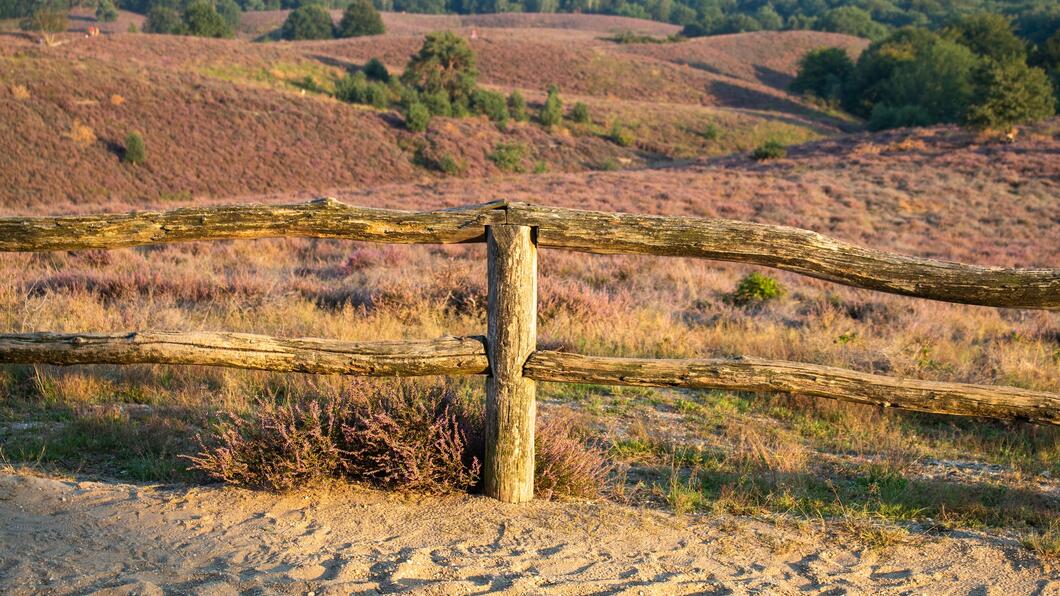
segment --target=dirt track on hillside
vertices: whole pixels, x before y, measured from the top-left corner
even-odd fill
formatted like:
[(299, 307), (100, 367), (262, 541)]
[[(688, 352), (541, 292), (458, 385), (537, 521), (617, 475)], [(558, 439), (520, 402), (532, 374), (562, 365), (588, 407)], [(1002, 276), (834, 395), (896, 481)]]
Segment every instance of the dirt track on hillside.
[(478, 594), (490, 592), (529, 594), (848, 593), (1060, 594), (1060, 575), (1013, 542), (961, 531), (944, 536), (910, 533), (900, 543), (873, 549), (857, 543), (847, 532), (814, 524), (772, 523), (732, 517), (683, 517), (607, 503), (546, 503), (512, 506), (477, 497), (407, 500), (383, 493), (346, 489), (286, 496), (216, 488), (166, 489), (123, 484), (65, 481), (8, 472), (0, 474), (0, 592), (7, 594), (66, 593), (133, 594), (188, 593), (361, 593)]

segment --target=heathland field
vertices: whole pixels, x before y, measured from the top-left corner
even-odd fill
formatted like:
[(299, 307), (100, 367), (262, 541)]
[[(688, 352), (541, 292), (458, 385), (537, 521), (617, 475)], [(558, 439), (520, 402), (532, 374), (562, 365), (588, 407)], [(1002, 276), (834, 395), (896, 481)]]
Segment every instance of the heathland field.
[[(469, 593), (928, 592), (940, 580), (960, 593), (1055, 591), (1060, 550), (1060, 433), (1056, 427), (901, 412), (793, 395), (541, 383), (543, 499), (521, 509), (462, 494), (377, 493), (403, 473), (428, 489), (475, 486), (456, 462), (423, 459), (440, 468), (428, 481), (405, 469), (385, 477), (347, 470), (355, 485), (335, 482), (343, 465), (314, 450), (312, 403), (371, 414), (408, 401), (439, 399), (470, 419), (481, 409), (482, 379), (363, 382), (341, 377), (166, 366), (0, 366), (0, 589), (24, 592), (124, 589), (128, 594), (159, 584), (171, 592), (226, 584), (239, 589)], [(384, 15), (388, 34), (340, 41), (257, 42), (281, 25), (285, 12), (247, 13), (236, 40), (123, 33), (140, 17), (125, 12), (101, 38), (68, 33), (52, 48), (16, 32), (0, 32), (0, 216), (103, 213), (239, 202), (294, 203), (324, 195), (355, 205), (424, 211), (501, 199), (586, 209), (733, 219), (805, 228), (874, 249), (988, 266), (1060, 267), (1060, 120), (1028, 126), (1013, 143), (1001, 143), (955, 127), (864, 132), (860, 122), (786, 91), (802, 54), (819, 47), (842, 47), (856, 54), (867, 40), (816, 31), (758, 32), (661, 43), (616, 43), (624, 31), (662, 37), (676, 32), (675, 26), (602, 15)], [(652, 358), (726, 357), (740, 355), (813, 363), (907, 378), (1009, 386), (1060, 393), (1060, 313), (927, 302), (850, 288), (781, 271), (675, 257), (600, 256), (543, 249), (540, 254), (538, 345), (555, 351)], [(0, 253), (0, 332), (236, 331), (345, 341), (481, 335), (486, 325), (485, 245), (406, 246), (279, 238), (98, 251)], [(376, 58), (397, 74), (418, 50), (427, 31), (449, 28), (472, 40), (480, 86), (506, 95), (518, 89), (536, 114), (556, 84), (566, 110), (581, 101), (589, 112), (552, 127), (483, 117), (434, 117), (424, 132), (411, 132), (394, 108), (341, 102), (333, 96), (347, 71)], [(276, 464), (266, 474), (221, 461), (223, 449), (282, 435), (296, 464)], [(742, 299), (736, 288), (753, 271), (775, 279), (780, 289)], [(134, 166), (125, 159), (128, 132), (140, 131), (147, 159)], [(769, 141), (787, 146), (786, 153), (763, 161), (748, 153)], [(223, 488), (209, 483), (226, 474), (230, 482), (260, 488), (295, 488), (295, 493)], [(241, 419), (259, 429), (228, 443)], [(386, 414), (413, 425), (419, 414)]]

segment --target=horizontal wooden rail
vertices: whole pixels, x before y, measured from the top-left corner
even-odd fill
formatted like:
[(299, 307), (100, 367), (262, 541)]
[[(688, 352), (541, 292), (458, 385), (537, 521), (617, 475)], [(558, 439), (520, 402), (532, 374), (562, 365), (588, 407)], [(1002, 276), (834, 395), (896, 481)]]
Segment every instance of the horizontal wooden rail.
[(1060, 269), (983, 267), (896, 254), (865, 248), (803, 229), (781, 226), (725, 220), (597, 212), (514, 204), (508, 206), (508, 223), (538, 227), (538, 246), (605, 254), (638, 254), (695, 257), (768, 266), (855, 287), (942, 301), (998, 307), (1060, 310)]
[(907, 256), (866, 248), (798, 228), (724, 220), (598, 212), (537, 206), (501, 201), (462, 208), (420, 212), (353, 207), (329, 198), (296, 205), (232, 205), (113, 215), (53, 217), (0, 217), (0, 251), (33, 251), (117, 248), (166, 242), (294, 236), (399, 243), (460, 243), (485, 241), (485, 226), (498, 223), (537, 227), (537, 246), (605, 254), (638, 254), (695, 257), (768, 266), (860, 288), (943, 301), (999, 307), (1060, 310), (1060, 269), (985, 267)]
[[(772, 393), (793, 393), (930, 413), (997, 418), (1060, 425), (1060, 395), (1011, 387), (941, 382), (891, 377), (825, 366), (751, 358), (666, 360), (603, 357), (539, 350), (532, 353), (524, 366), (525, 377), (538, 381), (548, 381), (666, 387), (707, 388)], [(322, 339), (284, 339), (251, 334), (199, 332), (189, 333), (143, 332), (116, 334), (76, 334), (44, 333), (0, 334), (0, 362), (64, 364), (174, 364), (215, 366), (274, 371), (385, 377), (394, 376), (461, 375), (489, 374), (486, 339), (480, 336), (398, 341), (350, 342)]]
[(485, 241), (485, 225), (504, 222), (503, 202), (445, 210), (414, 212), (350, 206), (330, 198), (322, 198), (307, 203), (283, 205), (242, 204), (179, 209), (163, 212), (136, 212), (125, 214), (47, 217), (0, 217), (0, 251), (40, 251), (120, 248), (160, 243), (211, 240), (287, 237), (329, 238), (394, 243), (418, 243), (441, 244)]
[(587, 356), (551, 351), (535, 351), (525, 366), (525, 376), (540, 381), (550, 381), (642, 386), (704, 388), (758, 392), (793, 393), (930, 413), (998, 418), (1060, 425), (1060, 395), (1011, 387), (952, 383), (890, 377), (825, 366), (753, 358), (665, 360)]
[(483, 337), (447, 337), (429, 340), (354, 342), (319, 339), (283, 339), (254, 334), (201, 332), (185, 333), (161, 332), (141, 332), (120, 334), (72, 334), (46, 333), (0, 334), (0, 362), (19, 363), (44, 363), (62, 365), (85, 364), (175, 364), (217, 366), (287, 372), (373, 376), (404, 376), (485, 374), (489, 370)]

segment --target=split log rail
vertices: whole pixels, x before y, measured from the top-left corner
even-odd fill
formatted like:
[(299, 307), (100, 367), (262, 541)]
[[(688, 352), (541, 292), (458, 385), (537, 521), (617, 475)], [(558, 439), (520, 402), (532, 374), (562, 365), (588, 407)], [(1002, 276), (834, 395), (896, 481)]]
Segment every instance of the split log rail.
[(483, 469), (485, 493), (508, 503), (532, 500), (536, 381), (546, 381), (791, 393), (925, 412), (1060, 425), (1060, 395), (1013, 387), (941, 382), (886, 376), (817, 365), (744, 357), (720, 359), (649, 359), (590, 356), (536, 349), (537, 249), (543, 247), (593, 253), (694, 257), (767, 266), (855, 287), (915, 297), (991, 307), (1060, 310), (1060, 269), (984, 267), (895, 254), (853, 245), (804, 229), (726, 220), (594, 212), (503, 201), (446, 210), (418, 212), (353, 207), (328, 198), (302, 204), (217, 206), (113, 215), (47, 217), (0, 217), (0, 251), (46, 251), (120, 248), (172, 242), (287, 237), (303, 237), (406, 244), (487, 243), (488, 276), (487, 335), (419, 340), (354, 342), (308, 338), (288, 339), (241, 333), (144, 331), (120, 334), (0, 333), (0, 362), (65, 365), (146, 363), (218, 366), (271, 371), (371, 376), (486, 375), (486, 461)]

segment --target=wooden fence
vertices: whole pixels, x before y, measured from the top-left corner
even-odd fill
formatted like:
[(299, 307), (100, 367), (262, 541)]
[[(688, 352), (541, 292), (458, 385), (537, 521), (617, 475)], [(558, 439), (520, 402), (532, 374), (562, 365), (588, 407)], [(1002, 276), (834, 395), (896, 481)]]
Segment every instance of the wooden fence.
[(204, 365), (278, 371), (375, 376), (486, 375), (487, 448), (483, 473), (486, 494), (506, 502), (524, 502), (533, 497), (535, 381), (551, 381), (795, 393), (925, 412), (1060, 424), (1060, 395), (1011, 387), (938, 382), (885, 376), (816, 365), (753, 358), (661, 360), (589, 356), (536, 349), (537, 247), (588, 252), (698, 257), (774, 267), (851, 286), (929, 299), (997, 307), (1060, 310), (1060, 269), (988, 268), (899, 255), (863, 248), (802, 229), (722, 220), (609, 213), (542, 207), (504, 201), (447, 210), (415, 212), (352, 207), (328, 198), (295, 205), (234, 205), (98, 216), (0, 218), (0, 251), (41, 251), (119, 248), (167, 242), (282, 237), (307, 237), (395, 243), (487, 243), (488, 275), (487, 335), (404, 341), (347, 342), (323, 339), (285, 339), (241, 333), (182, 333), (145, 331), (122, 334), (70, 334), (48, 333), (0, 334), (0, 362), (66, 365), (150, 363)]

